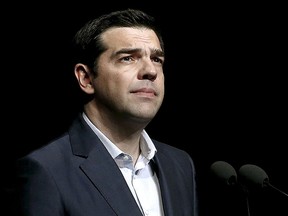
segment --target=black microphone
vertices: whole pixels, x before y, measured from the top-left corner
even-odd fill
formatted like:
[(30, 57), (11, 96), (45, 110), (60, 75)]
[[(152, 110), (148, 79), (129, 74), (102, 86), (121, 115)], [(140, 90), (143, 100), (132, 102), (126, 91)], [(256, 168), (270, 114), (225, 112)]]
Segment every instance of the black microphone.
[(277, 188), (271, 184), (270, 183), (269, 178), (267, 174), (263, 169), (258, 166), (251, 164), (248, 164), (241, 166), (238, 172), (239, 176), (239, 181), (243, 184), (250, 188), (255, 187), (261, 188), (268, 187), (269, 187), (275, 190), (288, 197), (288, 194)]
[(240, 186), (240, 189), (244, 191), (245, 196), (246, 200), (247, 216), (250, 216), (250, 208), (248, 196), (248, 192), (245, 187), (238, 182), (237, 172), (236, 171), (233, 166), (228, 163), (224, 161), (217, 161), (213, 163), (210, 168), (211, 173), (215, 175), (219, 181), (220, 180), (223, 183), (229, 186)]
[(210, 168), (211, 173), (215, 175), (220, 181), (229, 186), (232, 186), (236, 184), (237, 182), (237, 175), (236, 171), (233, 167), (233, 166), (228, 163), (224, 161), (217, 161), (213, 163)]

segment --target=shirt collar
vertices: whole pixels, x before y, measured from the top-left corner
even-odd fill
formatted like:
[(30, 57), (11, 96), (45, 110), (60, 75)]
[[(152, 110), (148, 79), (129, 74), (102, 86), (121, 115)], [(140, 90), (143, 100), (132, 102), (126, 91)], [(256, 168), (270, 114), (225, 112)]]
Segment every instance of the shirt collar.
[[(82, 113), (84, 119), (91, 128), (99, 138), (110, 154), (114, 159), (119, 155), (125, 153), (121, 150), (106, 137), (96, 126), (92, 123), (84, 112)], [(151, 139), (145, 130), (141, 131), (140, 144), (141, 153), (143, 156), (149, 160), (150, 160), (153, 158), (157, 151), (155, 146)]]

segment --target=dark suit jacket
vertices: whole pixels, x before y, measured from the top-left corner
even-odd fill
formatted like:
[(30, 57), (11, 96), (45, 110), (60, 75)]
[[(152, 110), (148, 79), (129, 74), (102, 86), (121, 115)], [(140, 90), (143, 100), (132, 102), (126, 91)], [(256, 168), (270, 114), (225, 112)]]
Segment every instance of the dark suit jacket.
[[(18, 161), (18, 173), (19, 193), (22, 215), (31, 216), (62, 216), (66, 215), (73, 216), (142, 216), (137, 204), (126, 183), (120, 170), (100, 140), (86, 123), (80, 114), (75, 120), (67, 133), (43, 147), (31, 153)], [(161, 189), (165, 216), (194, 216), (198, 215), (195, 179), (195, 173), (193, 161), (186, 152), (160, 142), (153, 140), (157, 150), (154, 160), (151, 162), (158, 177)]]

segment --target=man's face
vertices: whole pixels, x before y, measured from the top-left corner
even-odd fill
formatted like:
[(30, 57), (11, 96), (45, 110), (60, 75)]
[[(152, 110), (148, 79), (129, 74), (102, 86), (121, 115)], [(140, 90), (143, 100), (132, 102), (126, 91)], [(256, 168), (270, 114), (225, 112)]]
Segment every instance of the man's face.
[(164, 96), (164, 76), (163, 72), (164, 54), (161, 49), (159, 40), (154, 31), (146, 28), (128, 28), (118, 27), (112, 28), (103, 33), (101, 38), (108, 49), (99, 56), (97, 67), (97, 76), (92, 82), (95, 92), (95, 102), (104, 106), (108, 112), (116, 113), (135, 120), (144, 121), (150, 121), (155, 115), (161, 106)]

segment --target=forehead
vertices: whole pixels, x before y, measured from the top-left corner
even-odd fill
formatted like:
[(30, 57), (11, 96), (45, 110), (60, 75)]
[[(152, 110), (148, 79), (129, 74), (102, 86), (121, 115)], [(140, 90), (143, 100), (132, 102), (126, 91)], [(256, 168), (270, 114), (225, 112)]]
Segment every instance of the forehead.
[(142, 27), (144, 28), (118, 27), (114, 27), (109, 29), (102, 34), (102, 39), (106, 46), (110, 48), (122, 46), (125, 47), (133, 47), (141, 45), (141, 46), (145, 45), (160, 49), (160, 43), (158, 38), (156, 34), (153, 30), (149, 29)]

